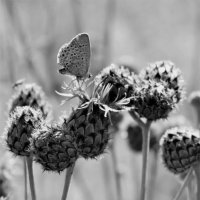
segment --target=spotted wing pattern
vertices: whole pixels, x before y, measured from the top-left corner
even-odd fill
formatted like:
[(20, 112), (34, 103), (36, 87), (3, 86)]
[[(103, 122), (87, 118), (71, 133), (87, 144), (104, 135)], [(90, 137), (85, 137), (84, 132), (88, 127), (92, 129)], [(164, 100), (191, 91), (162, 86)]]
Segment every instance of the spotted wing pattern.
[(68, 74), (76, 76), (77, 78), (81, 78), (86, 77), (90, 64), (90, 43), (88, 35), (86, 33), (82, 33), (73, 38), (69, 43), (63, 45), (60, 49), (57, 56), (57, 63), (62, 67), (59, 69), (59, 73), (64, 74)]

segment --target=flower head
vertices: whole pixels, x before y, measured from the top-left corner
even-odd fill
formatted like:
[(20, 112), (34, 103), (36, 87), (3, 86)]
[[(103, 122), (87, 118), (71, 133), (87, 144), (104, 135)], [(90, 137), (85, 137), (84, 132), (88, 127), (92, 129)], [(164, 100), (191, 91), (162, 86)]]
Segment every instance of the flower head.
[(30, 139), (32, 138), (32, 134), (35, 129), (39, 129), (42, 123), (44, 123), (43, 121), (42, 114), (39, 112), (28, 106), (23, 106), (25, 107), (17, 107), (11, 115), (9, 119), (8, 124), (5, 130), (6, 141), (7, 145), (11, 152), (12, 152), (16, 155), (25, 156), (29, 156), (31, 155), (30, 146)]
[(199, 131), (195, 130), (191, 128), (171, 128), (173, 129), (168, 129), (161, 139), (160, 144), (162, 148), (162, 153), (163, 161), (166, 167), (172, 172), (176, 174), (181, 173), (187, 170), (200, 159), (200, 144)]

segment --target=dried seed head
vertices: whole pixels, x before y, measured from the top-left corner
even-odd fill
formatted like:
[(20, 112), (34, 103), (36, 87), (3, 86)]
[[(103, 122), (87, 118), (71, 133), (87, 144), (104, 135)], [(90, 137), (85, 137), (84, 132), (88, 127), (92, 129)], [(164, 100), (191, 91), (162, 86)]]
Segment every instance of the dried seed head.
[(49, 105), (45, 100), (44, 93), (41, 88), (38, 85), (34, 84), (22, 84), (16, 88), (16, 92), (11, 99), (9, 103), (9, 113), (10, 113), (18, 106), (29, 106), (34, 108), (35, 109), (39, 109), (41, 112), (44, 118), (45, 119), (51, 115), (50, 110), (51, 110)]
[(175, 96), (174, 90), (170, 89), (162, 82), (157, 82), (153, 80), (150, 81), (146, 80), (141, 80), (133, 87), (135, 87), (133, 91), (132, 92), (132, 97), (131, 103), (135, 106), (134, 110), (141, 116), (139, 117), (144, 117), (148, 119), (149, 120), (157, 120), (163, 118), (167, 118), (168, 115), (176, 105), (176, 99), (174, 99), (174, 94)]
[(166, 87), (167, 87), (172, 90), (174, 90), (174, 98), (176, 98), (177, 104), (183, 97), (184, 92), (183, 87), (183, 81), (180, 70), (176, 68), (176, 66), (170, 61), (159, 61), (149, 65), (145, 70), (141, 72), (140, 76), (145, 79), (148, 80), (154, 80), (158, 82), (162, 82), (166, 83)]
[[(139, 125), (135, 124), (134, 124), (127, 126), (127, 140), (130, 148), (135, 152), (142, 152), (142, 129)], [(154, 150), (155, 152), (158, 148), (158, 138), (157, 138), (154, 130), (152, 129), (151, 128), (150, 141), (150, 150)]]
[(99, 105), (92, 101), (85, 103), (81, 105), (71, 114), (70, 118), (63, 123), (63, 129), (71, 135), (75, 136), (76, 138), (76, 143), (80, 156), (81, 156), (87, 159), (88, 158), (95, 158), (104, 152), (107, 146), (109, 138), (108, 129), (110, 123), (109, 118), (105, 116), (105, 112), (101, 109)]
[(110, 107), (117, 110), (121, 110), (125, 108), (130, 102), (130, 91), (132, 88), (131, 84), (133, 83), (133, 74), (129, 69), (122, 66), (118, 66), (113, 64), (112, 65), (105, 68), (96, 76), (95, 80), (96, 90), (98, 95), (102, 97), (102, 102), (106, 104)]
[(190, 128), (173, 128), (166, 131), (166, 132), (161, 139), (160, 144), (162, 148), (162, 155), (165, 166), (172, 172), (176, 174), (181, 173), (187, 170), (200, 159), (200, 143), (199, 132), (198, 130), (194, 130)]
[(35, 161), (41, 164), (44, 170), (60, 172), (69, 167), (77, 160), (78, 156), (78, 154), (75, 145), (75, 138), (68, 132), (63, 131), (62, 128), (58, 127), (47, 127), (45, 126), (41, 128), (43, 129), (38, 130), (33, 134), (33, 138), (31, 144), (34, 153), (34, 157)]
[(42, 118), (42, 114), (38, 111), (35, 110), (28, 106), (24, 106), (26, 107), (17, 107), (11, 115), (10, 119), (9, 119), (7, 127), (5, 131), (6, 140), (8, 148), (16, 155), (25, 156), (30, 156), (30, 140), (32, 136), (34, 129), (36, 129), (40, 128), (41, 124), (43, 123)]

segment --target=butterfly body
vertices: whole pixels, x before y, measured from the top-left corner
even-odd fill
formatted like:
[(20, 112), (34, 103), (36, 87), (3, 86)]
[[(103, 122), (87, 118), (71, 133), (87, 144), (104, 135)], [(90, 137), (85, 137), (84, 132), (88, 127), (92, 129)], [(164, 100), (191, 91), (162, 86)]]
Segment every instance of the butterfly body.
[(63, 68), (59, 69), (59, 73), (72, 75), (77, 77), (77, 79), (81, 79), (87, 77), (88, 71), (90, 64), (90, 47), (89, 36), (85, 33), (81, 33), (75, 37), (68, 43), (64, 44), (60, 49), (58, 53), (57, 59), (57, 63)]

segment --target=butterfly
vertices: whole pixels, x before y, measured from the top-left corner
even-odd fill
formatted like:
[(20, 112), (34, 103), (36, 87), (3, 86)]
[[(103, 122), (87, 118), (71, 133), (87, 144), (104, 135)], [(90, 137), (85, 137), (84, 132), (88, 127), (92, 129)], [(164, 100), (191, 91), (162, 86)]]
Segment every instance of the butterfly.
[(88, 72), (90, 64), (90, 53), (91, 55), (90, 47), (90, 43), (88, 34), (84, 33), (83, 33), (76, 35), (70, 42), (63, 45), (59, 50), (57, 57), (57, 62), (61, 67), (58, 72), (64, 75), (67, 74), (71, 75), (76, 76), (77, 79), (83, 79), (87, 77)]

